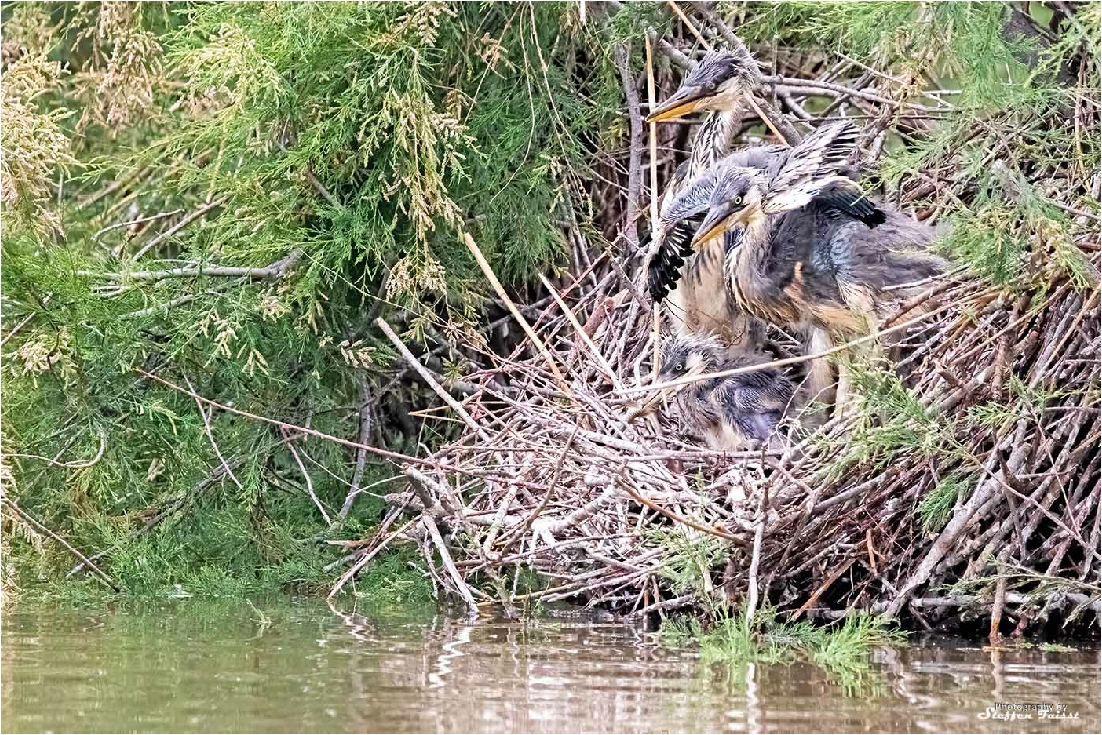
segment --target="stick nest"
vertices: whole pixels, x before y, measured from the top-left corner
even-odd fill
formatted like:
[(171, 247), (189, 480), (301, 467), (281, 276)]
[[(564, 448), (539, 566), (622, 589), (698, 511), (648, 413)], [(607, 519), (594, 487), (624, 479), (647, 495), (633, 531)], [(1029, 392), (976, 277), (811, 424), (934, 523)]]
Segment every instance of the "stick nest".
[[(426, 563), (437, 585), (471, 605), (566, 600), (635, 615), (759, 603), (800, 614), (831, 618), (854, 611), (887, 612), (924, 628), (989, 615), (993, 633), (1012, 624), (1017, 634), (1051, 621), (1083, 620), (1085, 609), (1099, 610), (1099, 256), (1096, 215), (1081, 212), (1070, 237), (1054, 243), (1041, 224), (1018, 231), (1028, 242), (1019, 276), (996, 286), (965, 262), (882, 326), (899, 330), (902, 346), (892, 364), (855, 366), (858, 399), (817, 428), (791, 426), (779, 449), (721, 454), (696, 445), (658, 417), (628, 423), (629, 398), (622, 390), (648, 382), (655, 350), (651, 305), (640, 285), (643, 256), (628, 243), (622, 251), (594, 253), (580, 236), (572, 237), (574, 266), (558, 285), (564, 303), (545, 300), (527, 312), (542, 346), (526, 340), (510, 355), (463, 379), (474, 391), (465, 401), (461, 438), (406, 469), (411, 490), (390, 496), (395, 510), (415, 510)], [(890, 192), (898, 205), (935, 220), (942, 202), (974, 198), (967, 174), (949, 157)], [(1005, 198), (1013, 205), (1037, 181), (1075, 180), (1059, 207), (1075, 212), (1072, 191), (1090, 190), (1080, 171), (1038, 166), (1027, 183), (1007, 175)], [(881, 143), (888, 123), (881, 115), (866, 132)], [(1083, 123), (1096, 129), (1096, 114)], [(640, 208), (628, 205), (626, 220)]]
[[(1099, 290), (1081, 290), (1065, 279), (1022, 291), (988, 288), (976, 280), (947, 281), (929, 291), (942, 310), (909, 330), (907, 355), (892, 372), (871, 368), (859, 374), (860, 399), (852, 412), (833, 418), (814, 432), (791, 432), (783, 451), (712, 452), (678, 437), (675, 427), (652, 418), (628, 424), (618, 386), (645, 383), (653, 349), (648, 304), (617, 268), (599, 278), (589, 273), (573, 282), (571, 311), (617, 377), (615, 383), (561, 309), (553, 303), (539, 314), (534, 327), (568, 381), (564, 392), (543, 355), (515, 353), (496, 367), (466, 377), (478, 390), (463, 405), (475, 427), (419, 465), (406, 468), (413, 491), (390, 497), (399, 506), (411, 505), (446, 530), (456, 575), (436, 570), (440, 548), (424, 546), (438, 584), (453, 591), (512, 604), (522, 600), (570, 600), (635, 613), (737, 601), (746, 595), (753, 565), (763, 598), (783, 609), (830, 616), (848, 610), (907, 612), (928, 623), (950, 608), (979, 603), (1002, 589), (1031, 620), (1063, 607), (1088, 605), (1098, 571), (1099, 438)], [(543, 590), (524, 591), (530, 569), (551, 582)]]

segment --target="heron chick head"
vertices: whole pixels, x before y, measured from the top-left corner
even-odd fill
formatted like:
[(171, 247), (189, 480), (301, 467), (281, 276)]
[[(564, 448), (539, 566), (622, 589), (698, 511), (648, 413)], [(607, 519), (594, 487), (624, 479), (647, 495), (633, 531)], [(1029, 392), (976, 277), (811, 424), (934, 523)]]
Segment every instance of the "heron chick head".
[(707, 52), (686, 76), (677, 90), (668, 98), (656, 107), (647, 118), (647, 122), (675, 120), (695, 111), (728, 109), (743, 95), (751, 91), (761, 81), (761, 72), (756, 62), (745, 50), (733, 51), (724, 51)]
[(719, 340), (709, 336), (695, 335), (671, 338), (663, 345), (661, 365), (659, 372), (659, 381), (667, 382), (688, 376), (693, 376), (715, 371), (728, 350)]
[(724, 166), (720, 164), (707, 213), (693, 238), (693, 245), (711, 238), (733, 225), (743, 224), (755, 213), (760, 211), (766, 187), (764, 176), (760, 170), (741, 166)]

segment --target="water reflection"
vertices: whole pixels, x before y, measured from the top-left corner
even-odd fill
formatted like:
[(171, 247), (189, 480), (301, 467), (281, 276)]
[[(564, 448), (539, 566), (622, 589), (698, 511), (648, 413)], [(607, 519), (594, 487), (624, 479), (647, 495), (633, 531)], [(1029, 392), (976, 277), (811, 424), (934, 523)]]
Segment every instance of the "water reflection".
[[(250, 606), (183, 600), (158, 606), (100, 613), (17, 610), (5, 614), (3, 634), (3, 731), (548, 732), (723, 731), (735, 732), (852, 731), (944, 732), (956, 731), (1099, 732), (1099, 652), (990, 651), (952, 641), (876, 651), (854, 684), (809, 662), (735, 667), (704, 665), (689, 653), (666, 650), (636, 626), (563, 611), (529, 621), (493, 620), (472, 623), (443, 616), (414, 618), (327, 607), (316, 601)], [(998, 721), (979, 717), (997, 702), (1063, 704), (1080, 719)]]

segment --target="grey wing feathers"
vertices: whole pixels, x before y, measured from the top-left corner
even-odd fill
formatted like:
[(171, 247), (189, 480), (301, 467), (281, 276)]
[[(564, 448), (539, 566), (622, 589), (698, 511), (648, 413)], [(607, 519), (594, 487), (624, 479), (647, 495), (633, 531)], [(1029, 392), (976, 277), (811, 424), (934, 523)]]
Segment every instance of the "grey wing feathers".
[(716, 397), (725, 420), (737, 428), (745, 437), (762, 441), (766, 440), (774, 430), (790, 400), (794, 391), (792, 383), (781, 371), (771, 368), (749, 373), (724, 381)]
[(830, 237), (829, 252), (833, 267), (840, 283), (860, 283), (877, 291), (890, 288), (901, 298), (908, 298), (908, 290), (899, 288), (904, 284), (932, 278), (944, 272), (947, 266), (946, 261), (930, 249), (934, 236), (934, 230), (899, 213), (890, 213), (885, 223), (874, 229), (865, 228), (854, 222), (838, 227)]
[(804, 185), (813, 180), (829, 178), (845, 174), (850, 156), (856, 147), (856, 129), (846, 121), (836, 123), (819, 128), (791, 151), (770, 185), (770, 192), (782, 192)]
[(734, 152), (723, 158), (724, 165), (734, 165), (758, 169), (768, 172), (776, 170), (783, 165), (784, 160), (793, 149), (783, 145), (764, 145), (741, 149)]
[(692, 178), (684, 184), (681, 191), (669, 201), (663, 204), (661, 219), (668, 226), (688, 217), (707, 211), (717, 179), (717, 171), (716, 167), (710, 167)]

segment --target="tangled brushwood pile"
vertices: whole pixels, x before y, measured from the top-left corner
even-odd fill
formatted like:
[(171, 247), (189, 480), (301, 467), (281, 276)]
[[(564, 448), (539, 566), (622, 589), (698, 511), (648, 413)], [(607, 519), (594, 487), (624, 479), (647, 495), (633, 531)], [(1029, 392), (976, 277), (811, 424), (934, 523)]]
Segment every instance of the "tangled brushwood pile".
[[(499, 368), (467, 377), (475, 392), (458, 413), (469, 428), (463, 439), (406, 468), (413, 491), (389, 496), (396, 508), (414, 507), (431, 530), (422, 547), (431, 569), (444, 559), (435, 581), (468, 601), (574, 600), (634, 613), (712, 605), (757, 594), (778, 607), (829, 617), (851, 610), (899, 613), (907, 609), (919, 622), (934, 623), (961, 608), (1011, 605), (1019, 630), (1054, 613), (1059, 620), (1085, 606), (1097, 611), (1099, 465), (1098, 379), (1098, 290), (1081, 291), (1066, 279), (1018, 294), (966, 280), (940, 287), (946, 308), (910, 330), (913, 388), (907, 388), (886, 370), (863, 370), (859, 408), (778, 451), (716, 452), (687, 444), (656, 422), (627, 423), (621, 387), (638, 384), (651, 359), (650, 314), (617, 269), (605, 265), (585, 272), (562, 294), (572, 305), (552, 303), (532, 323), (567, 384), (563, 386), (544, 354), (514, 355)], [(521, 569), (531, 569), (554, 581), (543, 590), (517, 589)]]
[[(573, 268), (526, 317), (514, 312), (530, 338), (510, 356), (463, 378), (470, 395), (461, 405), (434, 385), (466, 427), (460, 439), (405, 467), (411, 490), (388, 496), (393, 512), (356, 567), (413, 525), (436, 585), (463, 598), (473, 611), (480, 603), (570, 600), (636, 614), (765, 604), (811, 617), (835, 618), (853, 611), (886, 612), (925, 627), (989, 616), (991, 636), (1091, 620), (1097, 615), (1102, 484), (1099, 472), (1099, 253), (1097, 200), (1098, 173), (1085, 167), (1081, 151), (1098, 149), (1097, 55), (1085, 37), (1059, 68), (1060, 102), (1030, 98), (971, 120), (928, 81), (857, 64), (772, 52), (763, 56), (784, 73), (765, 79), (765, 93), (799, 125), (846, 117), (863, 127), (867, 167), (900, 140), (915, 149), (905, 170), (882, 165), (885, 199), (927, 221), (950, 220), (942, 248), (958, 265), (881, 326), (902, 344), (896, 364), (870, 361), (852, 365), (857, 397), (815, 429), (791, 417), (785, 439), (766, 450), (721, 453), (690, 444), (662, 419), (627, 420), (653, 369), (656, 334), (636, 249), (600, 253), (573, 237)], [(715, 43), (736, 41), (729, 24), (702, 3), (696, 21)], [(637, 87), (624, 55), (620, 57), (634, 130), (638, 126)], [(646, 164), (639, 135), (632, 140), (630, 180), (640, 187)], [(655, 48), (679, 65), (686, 57), (660, 41)], [(824, 95), (832, 101), (811, 113), (812, 102)], [(397, 518), (412, 511), (414, 518), (396, 529)], [(535, 585), (528, 569), (551, 582)]]

